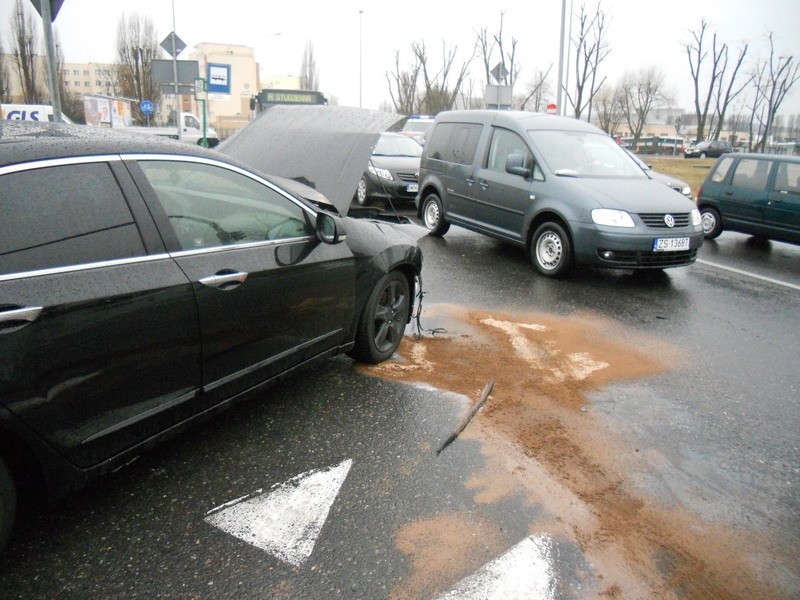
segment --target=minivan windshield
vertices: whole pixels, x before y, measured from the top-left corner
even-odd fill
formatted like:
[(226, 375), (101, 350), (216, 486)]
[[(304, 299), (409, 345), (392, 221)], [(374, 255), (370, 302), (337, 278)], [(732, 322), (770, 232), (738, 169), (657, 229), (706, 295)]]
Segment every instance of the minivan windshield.
[(611, 138), (606, 135), (589, 132), (557, 130), (529, 130), (528, 135), (543, 161), (555, 175), (571, 177), (592, 178), (647, 178), (644, 172), (624, 150)]

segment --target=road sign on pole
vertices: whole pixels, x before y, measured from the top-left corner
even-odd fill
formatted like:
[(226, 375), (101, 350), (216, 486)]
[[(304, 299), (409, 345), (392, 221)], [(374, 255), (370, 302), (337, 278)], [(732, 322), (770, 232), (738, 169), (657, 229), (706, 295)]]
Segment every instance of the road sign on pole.
[[(50, 9), (51, 22), (55, 20), (60, 9), (63, 4), (64, 0), (50, 0), (46, 3), (49, 5)], [(36, 9), (40, 16), (43, 16), (42, 9), (41, 0), (31, 0), (32, 4)]]
[(140, 102), (139, 108), (143, 114), (148, 115), (152, 114), (154, 111), (154, 103), (148, 100), (143, 100), (145, 101)]
[(177, 35), (173, 30), (161, 43), (160, 46), (171, 56), (175, 58), (186, 48), (186, 44)]

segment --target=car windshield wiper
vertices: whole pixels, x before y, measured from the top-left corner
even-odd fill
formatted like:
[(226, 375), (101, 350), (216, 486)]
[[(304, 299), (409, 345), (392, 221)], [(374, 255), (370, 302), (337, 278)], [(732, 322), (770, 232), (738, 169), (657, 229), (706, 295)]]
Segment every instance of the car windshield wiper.
[(559, 169), (554, 171), (554, 174), (558, 176), (571, 177), (578, 177), (578, 173), (575, 170), (571, 169)]

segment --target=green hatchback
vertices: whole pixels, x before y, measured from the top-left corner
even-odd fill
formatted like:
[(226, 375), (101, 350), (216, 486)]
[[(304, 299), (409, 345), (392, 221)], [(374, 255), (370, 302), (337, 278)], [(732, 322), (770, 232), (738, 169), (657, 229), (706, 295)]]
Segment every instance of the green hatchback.
[(717, 160), (706, 177), (698, 193), (698, 207), (701, 213), (704, 235), (706, 239), (713, 239), (719, 236), (723, 230), (730, 230), (779, 241), (800, 244), (800, 157), (793, 156), (745, 153), (724, 155)]

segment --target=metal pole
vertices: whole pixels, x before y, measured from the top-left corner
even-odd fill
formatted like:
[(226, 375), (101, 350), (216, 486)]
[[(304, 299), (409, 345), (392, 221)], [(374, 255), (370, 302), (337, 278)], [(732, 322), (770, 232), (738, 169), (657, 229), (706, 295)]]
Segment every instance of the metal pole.
[(51, 101), (53, 112), (53, 119), (57, 124), (62, 122), (62, 112), (60, 94), (58, 83), (58, 75), (56, 71), (56, 62), (54, 41), (52, 31), (52, 24), (50, 0), (42, 0), (40, 4), (45, 40), (47, 55), (47, 64), (48, 80), (51, 93)]
[(174, 0), (172, 0), (172, 13), (173, 27), (171, 39), (172, 43), (173, 68), (174, 88), (176, 107), (176, 122), (178, 133), (178, 140), (182, 142), (182, 133), (181, 102), (179, 93), (177, 61), (176, 44), (175, 15)]
[(362, 108), (362, 82), (363, 62), (362, 55), (363, 57), (362, 48), (362, 22), (363, 10), (359, 10), (359, 108)]
[[(564, 87), (566, 91), (569, 87), (569, 81), (571, 54), (571, 36), (573, 20), (573, 0), (570, 0), (569, 5), (569, 19), (566, 38), (566, 61), (565, 78)], [(564, 107), (564, 112), (560, 114), (566, 115), (566, 107)]]
[(562, 114), (562, 88), (564, 65), (565, 26), (566, 8), (566, 0), (562, 0), (561, 26), (560, 33), (560, 46), (558, 66), (558, 71), (557, 96), (556, 100), (557, 108), (557, 114)]

